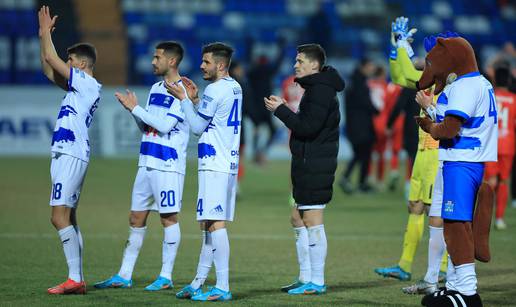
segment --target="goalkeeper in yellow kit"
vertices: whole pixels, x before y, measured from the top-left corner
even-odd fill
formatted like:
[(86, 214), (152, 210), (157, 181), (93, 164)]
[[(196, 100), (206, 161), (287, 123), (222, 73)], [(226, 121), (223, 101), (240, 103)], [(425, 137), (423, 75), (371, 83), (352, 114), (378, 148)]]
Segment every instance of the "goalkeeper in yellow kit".
[[(403, 292), (409, 294), (429, 294), (437, 290), (438, 280), (444, 279), (446, 275), (447, 263), (446, 247), (443, 235), (443, 223), (440, 210), (431, 210), (433, 188), (435, 180), (440, 180), (440, 175), (436, 178), (439, 169), (438, 152), (439, 143), (419, 128), (419, 136), (418, 151), (415, 159), (410, 182), (408, 209), (409, 215), (404, 238), (402, 254), (397, 266), (375, 269), (376, 273), (383, 276), (395, 278), (404, 281), (411, 280), (411, 269), (416, 250), (423, 234), (425, 213), (429, 215), (429, 229), (430, 233), (429, 240), (427, 273), (423, 279), (410, 286), (403, 288)], [(392, 25), (391, 39), (390, 66), (391, 81), (401, 86), (416, 89), (416, 83), (421, 77), (422, 71), (416, 70), (411, 60), (414, 54), (410, 45), (413, 34), (418, 30), (414, 29), (408, 30), (408, 18), (398, 17)], [(425, 38), (425, 48), (429, 51), (435, 44), (435, 37)], [(435, 203), (443, 200), (434, 199)], [(448, 33), (440, 36), (448, 36)], [(453, 33), (449, 35), (457, 35)]]

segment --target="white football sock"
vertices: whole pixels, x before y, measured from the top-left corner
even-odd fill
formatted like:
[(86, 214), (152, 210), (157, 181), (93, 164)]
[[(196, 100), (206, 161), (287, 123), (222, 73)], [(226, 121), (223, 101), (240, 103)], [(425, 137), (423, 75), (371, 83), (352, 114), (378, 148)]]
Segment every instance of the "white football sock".
[(310, 258), (311, 268), (311, 282), (317, 285), (324, 285), (324, 272), (325, 262), (327, 251), (327, 242), (324, 228), (323, 224), (311, 227), (308, 227), (309, 247)]
[(310, 260), (309, 245), (308, 232), (307, 228), (303, 226), (304, 227), (298, 227), (294, 228), (296, 239), (296, 249), (298, 261), (300, 269), (299, 276), (299, 281), (306, 283), (311, 281), (311, 267)]
[(172, 273), (175, 260), (180, 242), (181, 237), (179, 224), (177, 223), (175, 224), (164, 228), (164, 236), (162, 252), (162, 269), (159, 275), (170, 280), (172, 279)]
[(455, 267), (456, 281), (456, 290), (462, 294), (469, 296), (476, 294), (477, 285), (477, 281), (475, 269), (475, 263), (469, 263), (461, 265)]
[(428, 256), (428, 262), (427, 271), (424, 280), (430, 283), (437, 283), (438, 281), (439, 274), (441, 262), (446, 246), (443, 233), (443, 227), (437, 227), (429, 226), (429, 233)]
[(147, 226), (139, 228), (135, 227), (130, 227), (129, 233), (129, 237), (127, 241), (123, 256), (122, 264), (118, 275), (127, 280), (131, 280), (135, 264), (142, 246), (146, 231)]
[(81, 279), (84, 280), (83, 269), (83, 254), (84, 246), (82, 234), (78, 225), (75, 225), (74, 228), (77, 234), (78, 238), (79, 245), (80, 251), (80, 265)]
[(215, 266), (216, 272), (216, 287), (224, 291), (229, 291), (229, 263), (230, 249), (227, 231), (225, 228), (222, 228), (212, 232), (211, 233), (213, 249), (213, 258)]
[(202, 231), (202, 243), (198, 266), (197, 269), (197, 273), (195, 279), (191, 283), (192, 288), (197, 289), (203, 285), (205, 281), (208, 276), (209, 271), (210, 271), (213, 260), (213, 251), (211, 234), (207, 231)]
[(72, 225), (70, 225), (58, 231), (59, 236), (62, 243), (65, 256), (68, 266), (69, 271), (68, 278), (78, 282), (82, 282), (81, 269), (81, 265), (80, 248), (79, 241), (77, 233)]
[(446, 285), (445, 283), (446, 289), (451, 290), (457, 291), (456, 284), (456, 275), (455, 266), (454, 266), (452, 261), (451, 256), (448, 255), (448, 264), (446, 280)]

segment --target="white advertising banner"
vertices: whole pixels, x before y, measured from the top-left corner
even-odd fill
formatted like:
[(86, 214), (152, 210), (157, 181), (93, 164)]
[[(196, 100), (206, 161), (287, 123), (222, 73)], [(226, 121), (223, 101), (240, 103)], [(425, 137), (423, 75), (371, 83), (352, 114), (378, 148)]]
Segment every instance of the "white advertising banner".
[[(51, 142), (55, 124), (60, 108), (61, 101), (64, 96), (64, 91), (54, 86), (0, 86), (0, 156), (37, 156), (50, 155)], [(115, 91), (125, 91), (125, 87), (103, 87), (101, 93), (101, 99), (89, 131), (92, 156), (117, 157), (137, 157), (139, 150), (141, 135), (130, 113), (121, 106), (114, 96)], [(280, 121), (275, 118), (275, 123), (278, 128), (274, 143), (268, 153), (270, 159), (290, 159), (288, 144), (288, 131)], [(254, 128), (249, 119), (244, 119), (243, 123), (246, 129), (245, 136), (247, 145), (243, 154), (247, 157), (252, 157)], [(131, 90), (136, 92), (140, 105), (144, 106), (150, 87), (130, 87)], [(197, 155), (197, 138), (191, 133), (188, 151), (189, 157), (195, 159)], [(341, 136), (340, 158), (349, 156), (349, 147), (346, 141)]]

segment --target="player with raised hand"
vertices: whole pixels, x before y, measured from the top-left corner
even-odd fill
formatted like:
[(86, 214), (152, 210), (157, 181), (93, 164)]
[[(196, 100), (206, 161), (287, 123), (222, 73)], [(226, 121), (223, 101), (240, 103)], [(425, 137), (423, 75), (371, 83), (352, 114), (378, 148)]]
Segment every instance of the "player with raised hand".
[(83, 242), (81, 233), (77, 224), (76, 211), (78, 204), (81, 190), (88, 166), (90, 150), (88, 132), (100, 99), (101, 86), (92, 75), (96, 58), (96, 50), (92, 45), (85, 43), (79, 43), (72, 46), (67, 49), (68, 56), (67, 63), (60, 59), (53, 44), (51, 34), (55, 27), (57, 16), (51, 17), (49, 6), (44, 6), (38, 11), (40, 47), (40, 57), (43, 71), (47, 78), (67, 92), (61, 104), (52, 139), (52, 148), (51, 173), (52, 189), (50, 203), (52, 208), (51, 222), (58, 231), (62, 244), (69, 271), (67, 281), (47, 290), (49, 294), (86, 294), (86, 288), (82, 268)]
[[(229, 287), (229, 261), (230, 249), (226, 226), (226, 222), (232, 221), (234, 217), (237, 175), (238, 170), (242, 98), (241, 86), (228, 73), (233, 50), (230, 46), (216, 42), (204, 46), (202, 50), (202, 63), (200, 67), (203, 74), (203, 79), (211, 82), (205, 89), (201, 100), (198, 96), (198, 89), (194, 82), (186, 78), (181, 78), (187, 90), (188, 95), (180, 84), (171, 82), (166, 85), (168, 90), (181, 101), (186, 117), (193, 133), (200, 136), (198, 144), (198, 175), (199, 185), (197, 205), (197, 219), (200, 223), (203, 239), (196, 276), (191, 283), (176, 294), (176, 298), (190, 298), (196, 301), (225, 301), (233, 299)], [(202, 287), (208, 275), (213, 261), (215, 265), (216, 273), (216, 286), (203, 294)], [(197, 111), (194, 104), (198, 105)]]
[(129, 237), (126, 244), (121, 267), (118, 273), (108, 279), (95, 284), (95, 288), (132, 288), (132, 273), (142, 245), (146, 231), (146, 222), (150, 211), (158, 211), (164, 231), (161, 272), (155, 281), (146, 287), (147, 292), (173, 288), (172, 272), (181, 236), (178, 220), (178, 214), (181, 208), (186, 164), (186, 149), (189, 138), (189, 128), (184, 119), (184, 115), (179, 101), (170, 95), (165, 88), (165, 83), (181, 82), (178, 67), (183, 57), (184, 51), (179, 43), (172, 41), (159, 42), (156, 47), (152, 63), (155, 75), (163, 77), (161, 81), (155, 83), (150, 91), (145, 108), (139, 107), (136, 95), (128, 90), (126, 95), (118, 92), (115, 95), (124, 108), (131, 112), (138, 126), (143, 133), (140, 150), (138, 169), (133, 188), (131, 205)]

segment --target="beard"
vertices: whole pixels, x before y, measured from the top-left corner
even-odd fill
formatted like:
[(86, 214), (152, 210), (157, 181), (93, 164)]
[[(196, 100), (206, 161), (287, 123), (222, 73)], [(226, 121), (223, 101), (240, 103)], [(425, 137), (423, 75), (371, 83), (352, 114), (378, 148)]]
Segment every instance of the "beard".
[(216, 72), (214, 71), (203, 71), (203, 79), (209, 81), (215, 81), (216, 79)]

